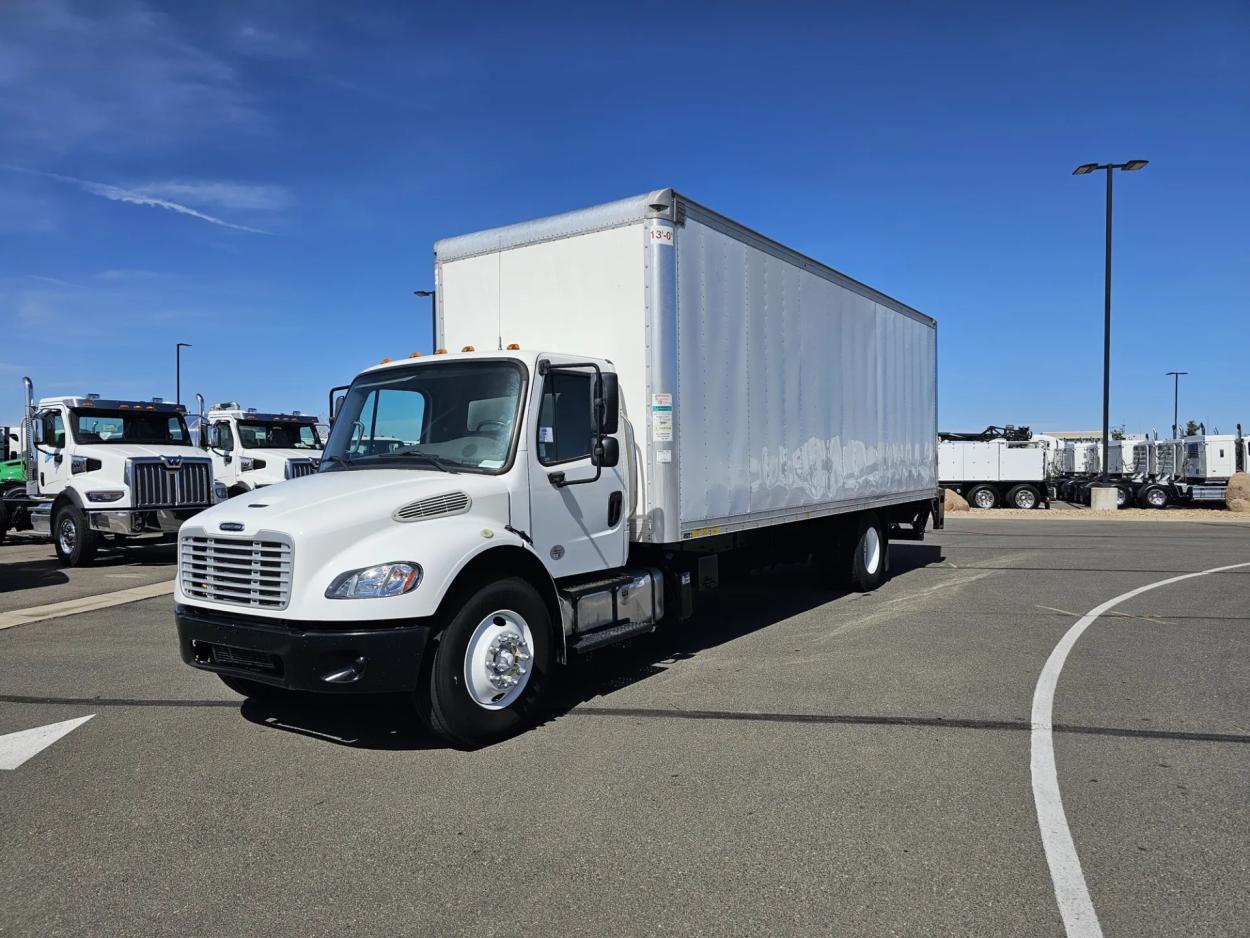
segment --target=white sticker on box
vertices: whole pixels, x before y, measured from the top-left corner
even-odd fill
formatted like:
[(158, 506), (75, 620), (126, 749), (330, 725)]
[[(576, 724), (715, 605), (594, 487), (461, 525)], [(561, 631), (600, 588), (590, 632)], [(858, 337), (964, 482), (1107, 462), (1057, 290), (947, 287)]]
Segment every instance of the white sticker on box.
[(539, 443), (554, 443), (554, 432), (552, 427), (539, 427)]
[(668, 442), (673, 440), (673, 398), (671, 393), (657, 393), (652, 395), (651, 410), (651, 418), (652, 438), (653, 442)]
[(660, 463), (672, 463), (672, 450), (657, 450), (656, 454), (657, 462)]

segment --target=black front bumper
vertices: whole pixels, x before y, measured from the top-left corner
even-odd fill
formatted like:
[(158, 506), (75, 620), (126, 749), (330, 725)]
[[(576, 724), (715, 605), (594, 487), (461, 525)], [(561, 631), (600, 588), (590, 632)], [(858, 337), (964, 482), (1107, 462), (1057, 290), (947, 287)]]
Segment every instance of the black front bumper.
[(197, 668), (300, 691), (331, 693), (388, 693), (412, 691), (416, 686), (431, 629), (430, 624), (406, 622), (353, 630), (350, 623), (310, 623), (219, 612), (178, 604), (175, 613), (182, 661)]

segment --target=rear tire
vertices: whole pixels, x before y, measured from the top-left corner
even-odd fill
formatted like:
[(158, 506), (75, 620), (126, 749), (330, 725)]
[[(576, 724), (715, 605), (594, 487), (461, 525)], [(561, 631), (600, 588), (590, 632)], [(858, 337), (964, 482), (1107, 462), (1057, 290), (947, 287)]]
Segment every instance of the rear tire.
[(1157, 485), (1151, 485), (1142, 490), (1138, 499), (1140, 506), (1144, 508), (1166, 509), (1170, 502), (1170, 495), (1165, 487)]
[(1126, 486), (1117, 486), (1117, 509), (1122, 509), (1131, 506), (1131, 492)]
[(848, 584), (852, 590), (859, 592), (873, 591), (883, 583), (889, 566), (887, 533), (877, 514), (871, 511), (861, 515), (850, 542), (851, 548), (848, 556), (844, 556), (843, 560), (849, 571)]
[(999, 500), (998, 492), (994, 487), (986, 485), (976, 485), (968, 492), (967, 501), (971, 507), (983, 509), (991, 509), (997, 507)]
[(52, 536), (56, 553), (62, 564), (72, 567), (86, 566), (93, 560), (98, 548), (99, 539), (97, 532), (91, 530), (85, 513), (71, 502), (62, 506), (55, 514), (52, 527)]
[(1021, 484), (1014, 487), (1008, 492), (1006, 502), (1011, 507), (1026, 510), (1037, 508), (1041, 501), (1041, 495), (1036, 487), (1026, 484)]
[(534, 587), (520, 578), (510, 578), (483, 585), (457, 608), (435, 642), (427, 681), (422, 681), (415, 695), (418, 713), (433, 732), (454, 745), (465, 748), (477, 748), (506, 738), (527, 727), (540, 709), (553, 664), (553, 626), (546, 605)]

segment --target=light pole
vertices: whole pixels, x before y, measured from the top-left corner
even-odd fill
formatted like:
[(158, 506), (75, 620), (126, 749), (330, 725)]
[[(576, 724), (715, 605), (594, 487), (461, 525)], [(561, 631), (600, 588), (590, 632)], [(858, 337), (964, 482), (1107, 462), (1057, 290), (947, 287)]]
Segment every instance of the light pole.
[(1102, 483), (1106, 484), (1109, 453), (1109, 412), (1111, 309), (1112, 212), (1112, 179), (1114, 170), (1137, 171), (1147, 166), (1148, 160), (1131, 160), (1122, 164), (1082, 164), (1073, 171), (1073, 175), (1084, 175), (1099, 170), (1106, 170), (1106, 238), (1105, 261), (1104, 348), (1102, 457), (1100, 478)]
[(428, 296), (431, 300), (431, 334), (432, 338), (431, 353), (438, 347), (436, 317), (436, 291), (432, 290), (415, 290), (413, 295), (424, 297)]
[(180, 378), (180, 367), (181, 348), (186, 347), (192, 347), (190, 343), (180, 342), (176, 344), (176, 403), (181, 405)]
[(1179, 377), (1189, 373), (1178, 371), (1171, 371), (1165, 374), (1170, 376), (1174, 376), (1174, 418), (1172, 439), (1179, 439), (1178, 426), (1178, 406), (1179, 384)]

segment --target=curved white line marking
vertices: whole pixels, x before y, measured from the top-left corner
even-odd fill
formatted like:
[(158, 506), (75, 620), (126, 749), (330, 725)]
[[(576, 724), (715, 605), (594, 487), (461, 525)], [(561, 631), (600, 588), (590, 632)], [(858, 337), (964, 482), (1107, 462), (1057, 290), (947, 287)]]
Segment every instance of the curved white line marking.
[(1239, 563), (1169, 578), (1131, 590), (1101, 604), (1083, 616), (1065, 633), (1048, 658), (1038, 680), (1032, 701), (1031, 732), (1031, 766), (1032, 784), (1040, 832), (1060, 911), (1068, 938), (1102, 938), (1102, 931), (1091, 900), (1064, 811), (1057, 778), (1052, 731), (1054, 694), (1059, 676), (1070, 650), (1086, 629), (1112, 607), (1148, 591), (1189, 579), (1250, 566), (1250, 563)]

